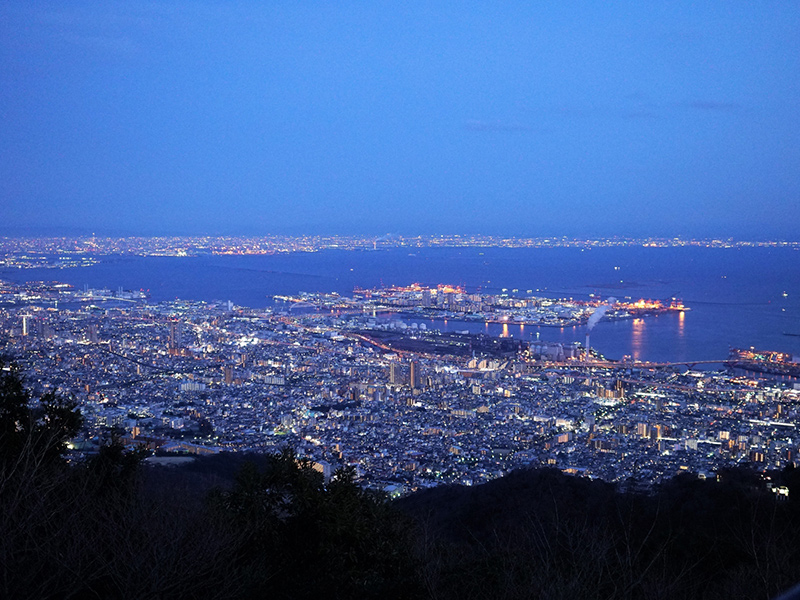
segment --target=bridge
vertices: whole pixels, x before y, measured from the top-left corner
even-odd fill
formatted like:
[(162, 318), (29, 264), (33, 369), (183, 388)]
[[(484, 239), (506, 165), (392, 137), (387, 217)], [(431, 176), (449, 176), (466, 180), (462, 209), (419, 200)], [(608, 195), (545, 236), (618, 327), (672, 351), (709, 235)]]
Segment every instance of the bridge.
[(697, 365), (716, 364), (725, 364), (730, 359), (722, 359), (720, 360), (693, 360), (669, 362), (630, 362), (630, 361), (615, 363), (618, 365), (635, 367), (640, 368), (665, 368), (675, 366), (688, 366), (689, 368), (693, 368)]
[(667, 362), (643, 362), (596, 360), (584, 361), (534, 361), (530, 364), (543, 367), (564, 367), (589, 368), (622, 369), (651, 369), (668, 368), (678, 366), (685, 366), (691, 369), (698, 365), (717, 364), (725, 364), (729, 359), (723, 359), (721, 360), (694, 360)]
[(308, 302), (302, 301), (296, 301), (289, 307), (289, 311), (300, 309), (317, 309), (320, 308), (316, 305)]

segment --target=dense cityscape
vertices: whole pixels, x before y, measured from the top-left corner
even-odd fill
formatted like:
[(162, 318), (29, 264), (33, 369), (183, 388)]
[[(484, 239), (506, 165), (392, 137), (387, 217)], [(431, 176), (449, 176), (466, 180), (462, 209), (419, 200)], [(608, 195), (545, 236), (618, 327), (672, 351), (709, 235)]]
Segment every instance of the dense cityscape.
[[(56, 282), (2, 283), (0, 289), (0, 327), (4, 352), (23, 367), (28, 383), (38, 394), (54, 389), (78, 399), (87, 428), (72, 444), (75, 457), (92, 452), (111, 428), (131, 447), (143, 447), (160, 453), (211, 454), (223, 451), (273, 451), (289, 445), (328, 476), (340, 466), (353, 465), (362, 483), (398, 495), (444, 483), (479, 484), (524, 466), (553, 466), (565, 472), (643, 488), (684, 471), (708, 478), (720, 468), (747, 463), (762, 469), (781, 468), (797, 461), (800, 391), (792, 378), (709, 365), (719, 370), (699, 370), (697, 364), (657, 365), (631, 360), (609, 361), (590, 347), (588, 332), (598, 319), (647, 319), (660, 312), (690, 310), (678, 301), (555, 300), (524, 293), (480, 294), (445, 285), (355, 291), (351, 298), (328, 293), (277, 297), (270, 308), (253, 309), (228, 302), (152, 302), (141, 292), (77, 289)], [(587, 328), (587, 342), (566, 344), (456, 332), (438, 332), (436, 321), (456, 317), (492, 322), (517, 322), (556, 327), (577, 326)]]
[(557, 247), (590, 248), (611, 247), (699, 247), (714, 248), (781, 247), (800, 248), (800, 241), (754, 241), (710, 238), (706, 239), (672, 238), (628, 238), (622, 237), (587, 239), (560, 237), (527, 238), (477, 235), (452, 235), (402, 236), (388, 234), (380, 237), (352, 236), (232, 236), (106, 237), (89, 236), (79, 237), (0, 237), (0, 268), (37, 268), (42, 267), (67, 268), (94, 265), (105, 256), (163, 256), (182, 257), (208, 255), (265, 255), (294, 252), (314, 252), (333, 249), (348, 250), (372, 250), (396, 247), (418, 248), (429, 247), (454, 247), (550, 248)]

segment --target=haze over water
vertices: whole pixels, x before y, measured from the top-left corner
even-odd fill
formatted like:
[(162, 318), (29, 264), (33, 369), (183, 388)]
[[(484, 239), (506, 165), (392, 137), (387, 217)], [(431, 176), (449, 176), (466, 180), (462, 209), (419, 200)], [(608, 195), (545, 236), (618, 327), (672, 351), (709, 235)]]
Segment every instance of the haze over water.
[[(388, 249), (375, 252), (329, 251), (262, 256), (238, 256), (114, 258), (90, 268), (55, 270), (38, 269), (0, 271), (1, 278), (15, 280), (58, 280), (80, 286), (149, 290), (153, 301), (181, 299), (198, 300), (231, 300), (240, 306), (263, 307), (272, 305), (272, 295), (322, 291), (350, 295), (355, 286), (366, 288), (393, 285), (450, 283), (464, 286), (471, 292), (526, 294), (587, 299), (590, 294), (619, 298), (682, 299), (691, 310), (683, 315), (667, 314), (644, 319), (611, 322), (601, 321), (591, 334), (592, 347), (613, 360), (629, 355), (636, 359), (656, 361), (713, 360), (726, 358), (730, 346), (779, 350), (800, 354), (800, 338), (783, 334), (800, 334), (800, 252), (791, 249), (773, 248), (716, 249), (691, 247), (665, 248), (626, 247), (585, 249), (572, 248), (528, 249), (488, 248), (454, 248)], [(455, 321), (427, 322), (428, 327), (478, 332), (559, 342), (584, 341), (586, 327), (559, 328), (488, 325)]]

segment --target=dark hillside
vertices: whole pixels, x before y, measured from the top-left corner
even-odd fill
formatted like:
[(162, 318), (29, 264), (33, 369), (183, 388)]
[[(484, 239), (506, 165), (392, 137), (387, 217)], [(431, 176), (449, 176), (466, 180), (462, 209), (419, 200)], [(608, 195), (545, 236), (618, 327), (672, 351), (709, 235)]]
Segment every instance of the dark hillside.
[(800, 555), (795, 541), (800, 538), (800, 516), (791, 502), (777, 501), (758, 474), (745, 469), (723, 472), (719, 481), (702, 481), (689, 475), (672, 479), (651, 495), (617, 493), (610, 484), (563, 475), (557, 470), (522, 470), (478, 487), (439, 487), (398, 500), (397, 506), (418, 522), (422, 572), (432, 597), (443, 598), (687, 598), (771, 598), (795, 583), (800, 575)]

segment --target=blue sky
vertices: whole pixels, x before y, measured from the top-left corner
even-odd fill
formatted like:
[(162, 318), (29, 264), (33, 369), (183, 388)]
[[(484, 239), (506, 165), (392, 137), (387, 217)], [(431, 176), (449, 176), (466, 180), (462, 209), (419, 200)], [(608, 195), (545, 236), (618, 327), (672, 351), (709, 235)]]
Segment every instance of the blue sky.
[(503, 3), (133, 2), (9, 3), (0, 4), (0, 233), (93, 232), (113, 234), (420, 233), (481, 233), (522, 235), (660, 235), (800, 238), (800, 7), (796, 2), (515, 2)]

